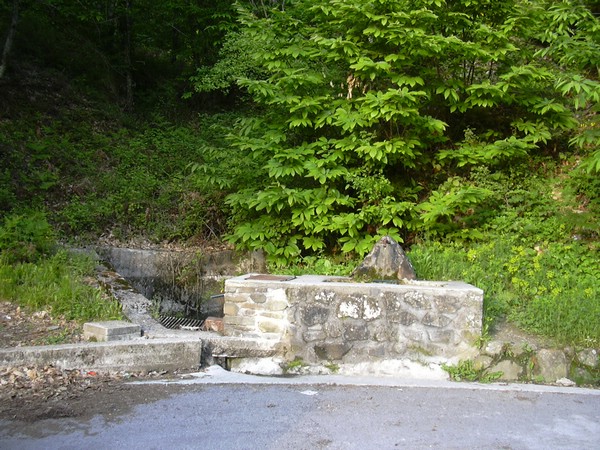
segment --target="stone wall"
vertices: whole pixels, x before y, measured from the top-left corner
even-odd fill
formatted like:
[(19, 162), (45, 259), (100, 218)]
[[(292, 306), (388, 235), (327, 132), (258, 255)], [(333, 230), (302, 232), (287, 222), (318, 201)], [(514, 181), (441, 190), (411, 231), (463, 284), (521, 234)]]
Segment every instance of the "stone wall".
[(477, 355), (476, 345), (482, 330), (483, 291), (463, 282), (412, 282), (408, 284), (358, 283), (346, 278), (318, 276), (303, 276), (287, 280), (283, 277), (261, 277), (247, 275), (226, 280), (225, 285), (224, 322), (225, 334), (231, 336), (261, 338), (281, 342), (282, 353), (286, 360), (300, 359), (308, 364), (333, 362), (347, 364), (399, 359), (428, 362), (455, 361)]

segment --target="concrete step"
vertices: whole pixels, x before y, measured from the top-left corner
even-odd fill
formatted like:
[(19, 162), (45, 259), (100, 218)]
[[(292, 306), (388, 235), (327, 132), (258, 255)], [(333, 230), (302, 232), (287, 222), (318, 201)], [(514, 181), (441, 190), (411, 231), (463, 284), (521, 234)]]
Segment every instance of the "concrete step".
[(85, 323), (83, 327), (84, 337), (86, 340), (100, 342), (126, 340), (141, 337), (141, 327), (139, 325), (124, 321), (105, 321), (103, 322), (93, 322)]

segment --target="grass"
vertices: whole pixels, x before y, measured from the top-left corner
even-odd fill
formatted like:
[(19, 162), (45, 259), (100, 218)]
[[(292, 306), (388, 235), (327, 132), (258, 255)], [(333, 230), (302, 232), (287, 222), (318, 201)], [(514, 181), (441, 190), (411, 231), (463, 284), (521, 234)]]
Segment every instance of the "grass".
[(93, 275), (94, 263), (91, 259), (80, 255), (71, 255), (62, 250), (51, 256), (40, 260), (34, 263), (22, 263), (10, 264), (0, 257), (0, 298), (27, 307), (32, 310), (47, 310), (55, 317), (63, 317), (68, 320), (85, 321), (122, 319), (122, 314), (120, 305), (116, 300), (106, 297), (102, 290), (85, 282), (86, 277)]
[(590, 248), (590, 244), (575, 242), (570, 244), (550, 243), (529, 246), (516, 243), (513, 236), (498, 236), (495, 240), (484, 243), (445, 243), (435, 242), (413, 246), (409, 255), (419, 278), (441, 280), (463, 280), (485, 290), (484, 311), (487, 321), (493, 322), (505, 316), (526, 330), (552, 338), (558, 343), (591, 347), (600, 346), (600, 286), (597, 281), (600, 277), (597, 248)]

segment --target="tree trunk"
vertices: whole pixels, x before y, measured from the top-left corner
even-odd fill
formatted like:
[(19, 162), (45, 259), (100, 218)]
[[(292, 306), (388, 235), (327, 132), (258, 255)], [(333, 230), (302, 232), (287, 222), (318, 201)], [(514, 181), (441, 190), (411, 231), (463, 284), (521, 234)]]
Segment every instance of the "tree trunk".
[(132, 110), (134, 102), (133, 95), (133, 89), (134, 81), (133, 83), (132, 52), (132, 21), (131, 12), (132, 0), (126, 0), (125, 5), (125, 16), (123, 19), (123, 24), (124, 56), (126, 85), (125, 88), (126, 92), (125, 107), (126, 110)]
[(2, 79), (6, 71), (8, 60), (9, 55), (11, 51), (16, 30), (18, 20), (19, 10), (19, 0), (13, 0), (13, 10), (10, 24), (4, 45), (4, 46), (0, 63), (0, 79)]

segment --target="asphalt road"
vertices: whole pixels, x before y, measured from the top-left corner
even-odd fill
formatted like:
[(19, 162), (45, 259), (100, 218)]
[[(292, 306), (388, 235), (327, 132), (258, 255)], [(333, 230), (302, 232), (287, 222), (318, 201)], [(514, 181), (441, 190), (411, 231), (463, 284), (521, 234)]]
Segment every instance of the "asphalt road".
[(520, 385), (487, 385), (330, 377), (287, 379), (243, 376), (214, 370), (206, 374), (177, 382), (157, 382), (137, 383), (115, 396), (98, 399), (98, 404), (90, 405), (91, 415), (74, 418), (51, 418), (31, 423), (0, 421), (0, 449), (7, 449), (264, 449), (413, 449), (434, 448), (457, 449), (600, 449), (600, 390)]

